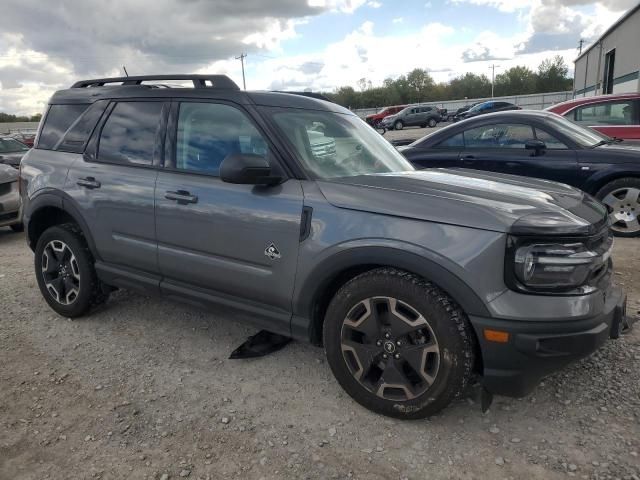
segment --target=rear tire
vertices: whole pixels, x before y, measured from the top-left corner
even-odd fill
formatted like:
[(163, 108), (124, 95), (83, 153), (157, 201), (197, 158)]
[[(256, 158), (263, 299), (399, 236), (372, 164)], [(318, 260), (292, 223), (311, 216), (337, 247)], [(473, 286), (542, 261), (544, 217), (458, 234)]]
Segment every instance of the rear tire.
[(416, 419), (431, 416), (444, 408), (454, 399), (462, 394), (472, 377), (474, 362), (474, 344), (472, 329), (464, 312), (439, 288), (415, 275), (391, 268), (379, 268), (360, 275), (345, 284), (336, 294), (328, 307), (323, 327), (324, 348), (330, 366), (338, 382), (354, 400), (374, 412), (401, 419)]
[(595, 196), (606, 205), (612, 218), (612, 224), (611, 229), (614, 235), (621, 237), (636, 237), (640, 236), (640, 178), (621, 178), (610, 182), (600, 189)]
[(394, 129), (397, 130), (402, 130), (404, 127), (404, 125), (402, 121), (399, 120), (394, 123)]
[(60, 315), (70, 318), (78, 317), (87, 313), (94, 307), (105, 302), (109, 294), (98, 279), (94, 266), (94, 260), (81, 231), (77, 225), (69, 223), (51, 227), (44, 231), (38, 240), (35, 251), (35, 272), (39, 288), (43, 296), (51, 308)]

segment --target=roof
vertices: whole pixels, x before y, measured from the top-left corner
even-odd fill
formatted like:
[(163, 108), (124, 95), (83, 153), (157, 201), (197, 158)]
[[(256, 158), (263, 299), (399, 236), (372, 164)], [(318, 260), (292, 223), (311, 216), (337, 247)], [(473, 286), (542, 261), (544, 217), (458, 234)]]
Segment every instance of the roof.
[[(49, 104), (82, 104), (91, 103), (101, 100), (151, 98), (160, 99), (187, 98), (215, 99), (226, 100), (245, 105), (257, 105), (273, 107), (283, 107), (346, 113), (350, 112), (334, 103), (324, 100), (321, 95), (310, 92), (248, 92), (240, 90), (228, 77), (221, 75), (184, 75), (162, 75), (138, 77), (122, 77), (106, 78), (78, 81), (71, 88), (58, 91), (51, 97)], [(188, 88), (162, 83), (168, 80), (185, 80), (193, 82), (193, 88)]]
[(575, 64), (578, 61), (583, 57), (597, 45), (614, 30), (640, 9), (640, 1), (636, 6), (630, 9), (624, 14), (615, 22), (595, 41), (578, 56), (574, 61)]
[(629, 93), (609, 94), (576, 98), (564, 101), (550, 106), (544, 109), (547, 111), (555, 112), (563, 114), (574, 107), (581, 105), (585, 105), (607, 101), (634, 99), (640, 98), (640, 93), (628, 92)]

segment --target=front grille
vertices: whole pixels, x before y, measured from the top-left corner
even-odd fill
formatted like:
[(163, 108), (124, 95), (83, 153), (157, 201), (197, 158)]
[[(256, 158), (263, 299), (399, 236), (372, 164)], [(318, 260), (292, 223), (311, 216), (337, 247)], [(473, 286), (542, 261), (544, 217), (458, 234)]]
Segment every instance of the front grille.
[(0, 196), (2, 196), (7, 194), (12, 191), (12, 186), (13, 182), (8, 182), (10, 183), (6, 183), (0, 184)]

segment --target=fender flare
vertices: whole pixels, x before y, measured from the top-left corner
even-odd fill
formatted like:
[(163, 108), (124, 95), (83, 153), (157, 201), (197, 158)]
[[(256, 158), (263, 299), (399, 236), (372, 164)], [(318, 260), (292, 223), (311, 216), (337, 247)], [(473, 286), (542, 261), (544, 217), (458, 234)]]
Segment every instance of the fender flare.
[(100, 259), (96, 249), (94, 241), (87, 224), (75, 203), (68, 195), (63, 192), (52, 190), (54, 191), (46, 191), (39, 194), (30, 199), (24, 213), (24, 220), (28, 235), (28, 243), (30, 248), (34, 251), (35, 245), (32, 241), (29, 231), (29, 224), (32, 217), (35, 213), (43, 208), (51, 207), (59, 209), (69, 215), (78, 225), (82, 231), (91, 252), (96, 260)]
[(315, 266), (296, 293), (293, 303), (292, 335), (297, 338), (305, 337), (313, 342), (317, 334), (315, 323), (319, 320), (315, 308), (326, 289), (340, 274), (352, 268), (367, 265), (384, 266), (401, 269), (418, 275), (435, 284), (443, 290), (469, 315), (489, 317), (490, 313), (482, 299), (458, 276), (439, 264), (436, 260), (408, 251), (391, 247), (363, 246), (348, 249), (332, 255)]
[[(632, 169), (627, 165), (622, 165), (617, 168), (604, 170), (595, 173), (589, 178), (584, 186), (583, 190), (595, 196), (600, 189), (610, 182), (623, 178), (640, 178), (640, 168)], [(624, 166), (626, 168), (619, 168)]]

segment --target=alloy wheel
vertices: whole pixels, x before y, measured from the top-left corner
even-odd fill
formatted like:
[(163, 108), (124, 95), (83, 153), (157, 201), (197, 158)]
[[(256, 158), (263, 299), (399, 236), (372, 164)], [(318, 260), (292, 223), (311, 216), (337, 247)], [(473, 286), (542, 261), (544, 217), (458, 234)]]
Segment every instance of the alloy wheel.
[(41, 270), (46, 289), (54, 300), (62, 305), (71, 305), (78, 297), (81, 279), (77, 259), (67, 244), (59, 240), (52, 240), (44, 248), (41, 259)]
[(427, 391), (434, 382), (438, 373), (440, 362), (440, 351), (436, 337), (427, 319), (407, 303), (392, 297), (371, 297), (358, 302), (347, 314), (343, 322), (341, 334), (341, 348), (344, 359), (353, 377), (365, 388), (379, 397), (394, 401), (402, 401), (414, 399)]
[(640, 231), (640, 222), (639, 218), (640, 212), (640, 189), (636, 188), (619, 188), (606, 195), (602, 200), (605, 205), (609, 208), (610, 213), (614, 220), (611, 227), (615, 232), (626, 233), (634, 233)]

